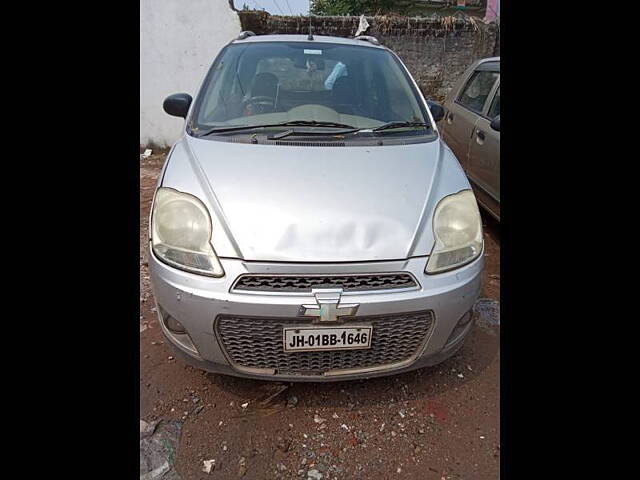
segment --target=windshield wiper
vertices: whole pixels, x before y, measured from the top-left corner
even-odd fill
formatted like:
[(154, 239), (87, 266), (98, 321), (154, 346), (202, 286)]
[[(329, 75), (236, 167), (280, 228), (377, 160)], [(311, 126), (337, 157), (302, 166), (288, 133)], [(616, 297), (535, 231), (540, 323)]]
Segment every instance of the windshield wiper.
[(342, 128), (350, 129), (354, 131), (357, 130), (354, 126), (333, 122), (298, 120), (293, 120), (272, 124), (251, 125), (224, 127), (215, 127), (200, 134), (199, 137), (203, 137), (212, 134), (255, 129), (260, 128), (269, 128), (287, 126), (300, 126), (319, 127)]
[(267, 136), (267, 140), (276, 140), (284, 138), (292, 135), (297, 136), (311, 136), (332, 137), (341, 136), (352, 133), (359, 132), (361, 129), (353, 129), (330, 132), (307, 131), (303, 131), (290, 129), (283, 132)]
[(420, 126), (424, 127), (431, 128), (431, 124), (423, 122), (407, 121), (392, 121), (394, 122), (389, 122), (379, 126), (370, 130), (373, 132), (382, 131), (392, 129), (406, 127), (414, 127), (412, 126), (420, 127)]
[(331, 127), (340, 128), (357, 129), (354, 126), (335, 122), (325, 121), (317, 121), (313, 120), (309, 121), (305, 120), (294, 120), (292, 121), (284, 122), (279, 125), (294, 126), (300, 126), (323, 127)]
[[(330, 133), (326, 132), (302, 132), (295, 130), (287, 130), (287, 131), (269, 136), (268, 139), (273, 140), (284, 138), (291, 135), (310, 136), (325, 135), (344, 135), (354, 133), (362, 133), (383, 131), (396, 128), (411, 127), (415, 126), (431, 128), (430, 124), (424, 122), (404, 121), (393, 121), (374, 128), (358, 128), (352, 127), (348, 130)], [(339, 126), (342, 124), (337, 124), (330, 122), (325, 122), (334, 126)]]

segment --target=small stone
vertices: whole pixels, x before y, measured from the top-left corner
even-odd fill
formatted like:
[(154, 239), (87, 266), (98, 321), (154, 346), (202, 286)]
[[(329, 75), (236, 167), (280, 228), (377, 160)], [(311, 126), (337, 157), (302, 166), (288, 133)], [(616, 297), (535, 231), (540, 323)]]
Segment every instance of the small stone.
[(314, 422), (320, 424), (326, 421), (324, 418), (322, 418), (316, 414), (315, 416), (314, 414)]
[(458, 378), (464, 378), (464, 375), (462, 373), (458, 373), (460, 374), (457, 374)]
[(204, 465), (202, 471), (203, 471), (208, 474), (212, 474), (211, 473), (215, 468), (215, 459), (210, 459), (212, 460), (204, 460), (203, 463)]
[(287, 401), (287, 407), (289, 408), (293, 408), (297, 405), (298, 401), (298, 398), (295, 396), (290, 396)]
[(174, 357), (173, 356), (169, 356), (168, 359), (169, 361), (174, 360)]
[(247, 408), (249, 404), (250, 403), (246, 402), (242, 404), (241, 403), (241, 408), (245, 409), (246, 408)]
[(314, 469), (307, 471), (307, 475), (308, 479), (317, 480), (321, 480), (323, 477), (322, 473), (315, 469)]
[(241, 477), (245, 475), (247, 470), (245, 457), (240, 457), (239, 462), (239, 474)]

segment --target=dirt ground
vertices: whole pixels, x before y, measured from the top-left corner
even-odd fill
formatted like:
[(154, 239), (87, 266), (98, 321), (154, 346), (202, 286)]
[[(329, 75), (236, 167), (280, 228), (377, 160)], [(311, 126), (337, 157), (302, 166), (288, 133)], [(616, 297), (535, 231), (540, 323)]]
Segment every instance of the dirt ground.
[[(476, 323), (463, 348), (455, 357), (437, 366), (399, 375), (369, 380), (320, 384), (299, 383), (295, 384), (248, 380), (204, 373), (175, 359), (160, 330), (151, 293), (146, 262), (146, 242), (150, 202), (165, 155), (154, 155), (140, 162), (140, 243), (141, 281), (140, 325), (140, 418), (148, 422), (160, 419), (183, 420), (181, 439), (175, 457), (175, 469), (183, 479), (230, 478), (258, 479), (291, 478), (303, 479), (394, 478), (435, 479), (499, 479), (500, 449), (499, 405), (500, 401), (500, 327)], [(486, 264), (482, 297), (500, 300), (500, 241), (499, 224), (485, 217)], [(203, 472), (203, 461), (215, 459), (215, 467), (209, 475)]]

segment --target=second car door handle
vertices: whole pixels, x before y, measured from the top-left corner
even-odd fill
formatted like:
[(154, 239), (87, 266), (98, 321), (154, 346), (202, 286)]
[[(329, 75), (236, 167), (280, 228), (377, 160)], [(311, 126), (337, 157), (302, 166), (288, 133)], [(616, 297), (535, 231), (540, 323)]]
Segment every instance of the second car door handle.
[(485, 133), (481, 130), (478, 129), (476, 133), (479, 140), (484, 141), (485, 137)]

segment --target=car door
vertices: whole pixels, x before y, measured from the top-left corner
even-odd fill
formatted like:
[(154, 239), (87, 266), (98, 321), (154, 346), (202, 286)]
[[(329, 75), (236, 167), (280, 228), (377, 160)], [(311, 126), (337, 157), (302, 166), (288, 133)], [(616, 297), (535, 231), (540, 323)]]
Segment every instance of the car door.
[(466, 171), (470, 142), (476, 122), (481, 115), (491, 92), (499, 75), (495, 70), (488, 68), (488, 64), (480, 64), (471, 74), (457, 94), (445, 103), (446, 112), (443, 122), (443, 140), (452, 150)]
[(479, 201), (496, 217), (500, 218), (500, 132), (492, 129), (490, 125), (493, 118), (500, 114), (500, 83), (498, 78), (487, 105), (481, 116), (478, 117), (475, 123), (469, 149), (468, 161), (465, 169), (469, 178), (476, 190), (480, 190), (477, 195)]
[(474, 126), (477, 114), (461, 106), (457, 100), (468, 85), (475, 71), (471, 71), (458, 89), (455, 89), (446, 100), (444, 105), (445, 109), (445, 115), (441, 123), (440, 129), (444, 141), (451, 149), (464, 169), (467, 160), (469, 139)]

